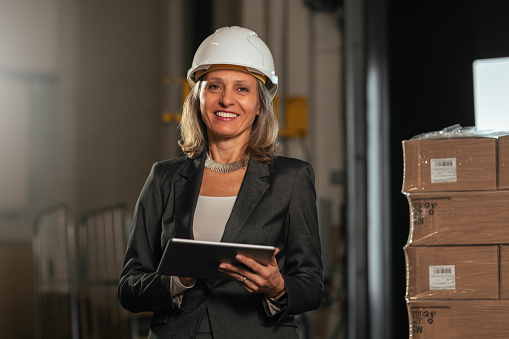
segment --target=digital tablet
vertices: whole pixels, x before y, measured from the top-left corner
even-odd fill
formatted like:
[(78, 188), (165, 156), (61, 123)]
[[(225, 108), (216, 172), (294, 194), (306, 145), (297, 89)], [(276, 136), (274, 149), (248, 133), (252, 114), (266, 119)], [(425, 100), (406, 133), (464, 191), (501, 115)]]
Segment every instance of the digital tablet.
[(275, 251), (275, 247), (271, 246), (245, 244), (201, 241), (177, 238), (172, 238), (167, 244), (158, 268), (160, 274), (185, 277), (191, 277), (207, 279), (226, 279), (218, 271), (219, 263), (239, 263), (235, 258), (236, 254), (241, 254), (251, 258), (259, 262), (264, 265), (268, 265)]

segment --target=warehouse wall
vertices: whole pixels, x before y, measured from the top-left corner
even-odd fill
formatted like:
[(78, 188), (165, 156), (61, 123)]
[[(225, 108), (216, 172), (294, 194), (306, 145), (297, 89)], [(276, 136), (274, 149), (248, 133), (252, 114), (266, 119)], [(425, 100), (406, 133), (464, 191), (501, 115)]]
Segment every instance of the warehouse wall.
[[(69, 167), (64, 167), (54, 171), (68, 156), (59, 142), (66, 137), (60, 133), (54, 133), (53, 123), (57, 114), (55, 110), (55, 93), (57, 89), (58, 55), (60, 33), (59, 28), (58, 2), (53, 0), (41, 1), (0, 1), (0, 178), (0, 269), (4, 273), (0, 283), (0, 299), (4, 305), (0, 321), (3, 336), (21, 338), (33, 338), (35, 334), (35, 307), (31, 237), (32, 220), (36, 210), (53, 198), (57, 191), (70, 197), (69, 193), (72, 189)], [(56, 186), (53, 185), (53, 175), (58, 175), (62, 181)]]
[[(32, 231), (36, 217), (49, 207), (63, 204), (70, 209), (77, 225), (82, 215), (114, 204), (124, 204), (131, 211), (153, 162), (177, 155), (177, 123), (162, 120), (162, 112), (176, 113), (180, 106), (181, 84), (175, 81), (184, 77), (197, 44), (214, 29), (226, 25), (244, 25), (257, 31), (273, 50), (278, 74), (282, 80), (279, 94), (280, 98), (300, 97), (306, 99), (309, 118), (306, 138), (284, 138), (285, 154), (310, 161), (315, 167), (318, 199), (321, 205), (324, 239), (339, 232), (344, 181), (343, 172), (341, 108), (341, 32), (336, 18), (323, 11), (311, 11), (303, 0), (259, 1), (176, 1), (145, 2), (118, 0), (106, 1), (0, 0), (0, 132), (0, 156), (3, 160), (0, 178), (0, 249), (7, 260), (0, 263), (0, 268), (9, 272), (15, 267), (24, 267), (15, 278), (25, 291), (14, 305), (9, 299), (1, 299), (12, 305), (10, 312), (0, 319), (2, 328), (11, 328), (20, 313), (35, 312), (29, 305), (34, 305), (32, 258)], [(333, 331), (338, 318), (334, 311), (322, 313), (322, 332)], [(341, 248), (326, 241), (323, 248), (330, 273), (334, 254), (340, 253)], [(36, 325), (29, 322), (19, 337), (33, 337)], [(0, 283), (0, 295), (8, 295), (11, 288), (7, 280)]]
[(160, 94), (161, 80), (159, 55), (161, 32), (160, 2), (117, 1), (80, 1), (78, 20), (79, 24), (78, 47), (79, 54), (76, 127), (76, 213), (81, 213), (117, 203), (123, 202), (132, 207), (152, 163), (158, 159), (160, 148), (158, 144), (160, 131), (159, 108), (158, 98)]

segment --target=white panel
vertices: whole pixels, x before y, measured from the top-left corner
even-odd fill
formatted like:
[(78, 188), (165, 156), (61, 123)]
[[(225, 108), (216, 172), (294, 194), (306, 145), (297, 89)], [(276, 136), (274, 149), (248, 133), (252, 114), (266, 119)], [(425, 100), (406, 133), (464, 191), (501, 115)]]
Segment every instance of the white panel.
[(57, 0), (0, 0), (0, 69), (4, 69), (40, 73), (54, 73), (56, 66), (57, 32)]
[(474, 94), (476, 127), (483, 129), (502, 130), (509, 131), (509, 58), (494, 58), (494, 59), (475, 60), (473, 64), (474, 76)]
[(23, 83), (11, 81), (2, 81), (0, 78), (0, 210), (9, 212), (18, 211), (28, 206), (28, 142), (29, 138), (28, 123), (28, 91)]

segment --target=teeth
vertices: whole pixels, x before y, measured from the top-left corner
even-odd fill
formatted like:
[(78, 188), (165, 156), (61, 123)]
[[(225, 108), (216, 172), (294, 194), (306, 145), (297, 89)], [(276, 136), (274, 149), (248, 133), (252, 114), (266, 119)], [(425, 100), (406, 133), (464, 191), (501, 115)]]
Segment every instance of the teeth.
[(238, 115), (237, 114), (224, 112), (216, 112), (215, 114), (220, 117), (227, 118), (234, 118)]

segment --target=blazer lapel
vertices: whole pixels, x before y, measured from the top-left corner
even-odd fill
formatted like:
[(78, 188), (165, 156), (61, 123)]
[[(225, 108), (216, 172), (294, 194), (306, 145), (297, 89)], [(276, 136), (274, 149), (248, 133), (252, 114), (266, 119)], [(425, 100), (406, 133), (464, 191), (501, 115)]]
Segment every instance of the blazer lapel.
[(264, 163), (257, 162), (253, 160), (250, 160), (245, 176), (233, 209), (229, 219), (228, 220), (221, 241), (224, 242), (234, 242), (237, 235), (247, 220), (249, 216), (270, 185), (265, 180), (270, 175), (268, 165)]
[(194, 239), (192, 225), (203, 176), (203, 170), (204, 154), (193, 159), (184, 167), (180, 173), (181, 179), (175, 182), (175, 227), (176, 237), (190, 239)]

